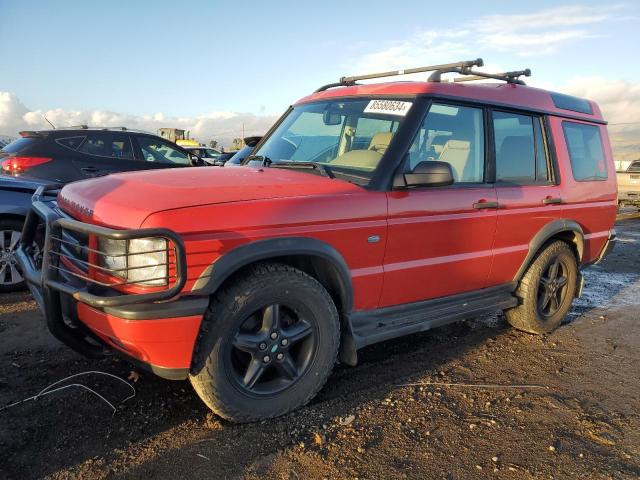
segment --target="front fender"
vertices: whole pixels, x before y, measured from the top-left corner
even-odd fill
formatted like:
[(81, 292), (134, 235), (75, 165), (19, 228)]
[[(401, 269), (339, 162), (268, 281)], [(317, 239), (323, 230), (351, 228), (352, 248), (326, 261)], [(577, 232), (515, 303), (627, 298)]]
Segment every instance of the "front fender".
[(206, 268), (196, 281), (191, 292), (196, 295), (209, 295), (216, 291), (231, 275), (240, 269), (251, 264), (280, 257), (303, 256), (318, 257), (329, 262), (335, 270), (339, 281), (343, 312), (347, 314), (352, 311), (353, 301), (353, 289), (350, 271), (342, 255), (332, 246), (322, 241), (307, 237), (286, 237), (261, 240), (245, 244), (235, 248), (222, 256)]

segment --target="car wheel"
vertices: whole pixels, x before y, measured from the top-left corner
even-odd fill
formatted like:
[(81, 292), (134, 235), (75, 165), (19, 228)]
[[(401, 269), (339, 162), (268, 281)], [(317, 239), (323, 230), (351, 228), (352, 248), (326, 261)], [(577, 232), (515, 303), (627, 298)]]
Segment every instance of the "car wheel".
[[(0, 222), (0, 292), (7, 292), (25, 289), (25, 283), (22, 274), (19, 269), (15, 256), (15, 252), (21, 237), (23, 222), (12, 219), (2, 219)], [(33, 249), (35, 255), (40, 255), (40, 248), (35, 242)]]
[(517, 329), (530, 333), (541, 334), (549, 333), (558, 327), (565, 318), (570, 309), (575, 296), (578, 277), (578, 269), (576, 257), (572, 249), (566, 242), (557, 241), (548, 245), (534, 260), (528, 268), (520, 282), (516, 292), (521, 301), (520, 305), (505, 312), (505, 316), (510, 324)]
[(216, 413), (222, 417), (235, 422), (248, 422), (279, 416), (303, 405), (313, 398), (325, 383), (336, 361), (338, 351), (340, 330), (337, 310), (328, 292), (318, 281), (300, 270), (281, 264), (263, 264), (253, 268), (214, 296), (206, 313), (196, 345), (190, 381), (201, 399)]

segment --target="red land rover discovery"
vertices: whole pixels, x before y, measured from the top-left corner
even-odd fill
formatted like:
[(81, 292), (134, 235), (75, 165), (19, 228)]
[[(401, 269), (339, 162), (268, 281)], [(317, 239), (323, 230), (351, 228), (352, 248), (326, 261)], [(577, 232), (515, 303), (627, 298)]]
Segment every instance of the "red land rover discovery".
[[(519, 77), (529, 71), (492, 75), (471, 70), (480, 60), (404, 71), (434, 71), (428, 82), (359, 84), (355, 81), (394, 73), (350, 77), (324, 87), (292, 105), (256, 147), (245, 168), (164, 170), (116, 174), (64, 186), (55, 205), (42, 200), (43, 189), (36, 193), (18, 253), (19, 263), (55, 337), (87, 355), (104, 355), (107, 346), (167, 379), (189, 379), (199, 396), (218, 415), (239, 422), (275, 417), (307, 403), (325, 383), (336, 360), (355, 365), (359, 348), (398, 336), (409, 335), (473, 315), (502, 309), (512, 326), (531, 333), (549, 333), (563, 321), (582, 285), (580, 268), (601, 259), (613, 244), (616, 209), (616, 178), (605, 122), (594, 102), (524, 86)], [(40, 264), (28, 252), (39, 225), (46, 225), (44, 256)], [(501, 83), (464, 82), (486, 77), (498, 79)], [(445, 72), (456, 72), (454, 81), (440, 80)]]

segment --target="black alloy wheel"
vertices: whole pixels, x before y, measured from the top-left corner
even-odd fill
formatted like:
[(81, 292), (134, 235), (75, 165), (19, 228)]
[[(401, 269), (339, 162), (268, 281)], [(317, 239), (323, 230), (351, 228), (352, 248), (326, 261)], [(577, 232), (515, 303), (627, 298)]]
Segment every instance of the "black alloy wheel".
[(247, 393), (258, 395), (272, 395), (287, 389), (304, 375), (315, 354), (317, 346), (316, 335), (312, 320), (308, 320), (298, 311), (286, 305), (275, 303), (266, 306), (255, 312), (243, 322), (235, 335), (228, 352), (232, 375), (238, 386)]
[(544, 318), (548, 318), (556, 314), (563, 304), (567, 296), (568, 288), (568, 266), (564, 264), (560, 258), (556, 257), (548, 267), (546, 271), (540, 278), (538, 294), (538, 304), (539, 314)]

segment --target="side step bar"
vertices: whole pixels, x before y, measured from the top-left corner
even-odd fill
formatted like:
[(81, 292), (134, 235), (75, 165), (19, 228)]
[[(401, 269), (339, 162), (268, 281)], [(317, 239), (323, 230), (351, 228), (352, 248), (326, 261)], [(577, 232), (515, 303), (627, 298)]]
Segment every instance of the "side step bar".
[(518, 300), (513, 294), (517, 285), (515, 281), (507, 284), (471, 292), (404, 305), (389, 307), (381, 309), (354, 313), (350, 318), (352, 331), (356, 349), (362, 348), (369, 345), (405, 335), (424, 331), (466, 318), (514, 307), (518, 305)]

